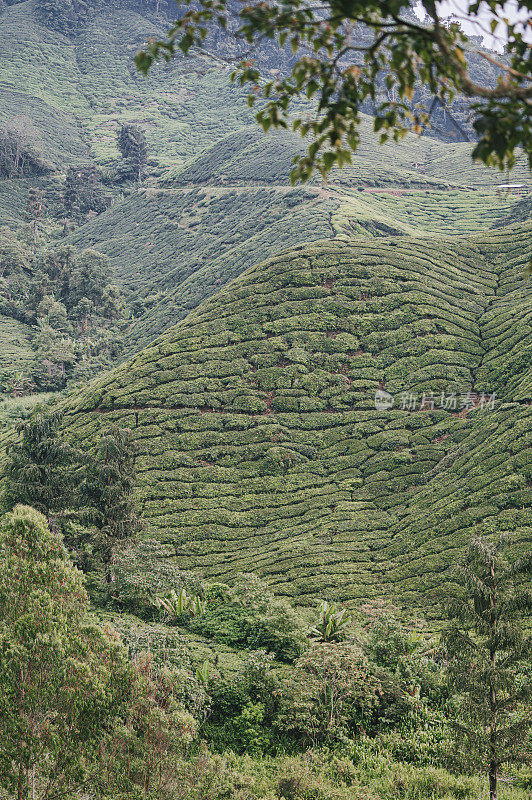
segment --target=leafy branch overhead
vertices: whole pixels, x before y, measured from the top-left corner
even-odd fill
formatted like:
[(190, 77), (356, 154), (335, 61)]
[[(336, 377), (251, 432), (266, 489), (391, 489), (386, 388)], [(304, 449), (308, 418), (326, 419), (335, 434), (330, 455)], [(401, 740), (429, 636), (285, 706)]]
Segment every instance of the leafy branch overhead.
[[(319, 4), (301, 0), (246, 3), (238, 7), (230, 0), (180, 0), (181, 15), (163, 40), (151, 39), (135, 59), (138, 67), (145, 75), (157, 59), (170, 60), (180, 51), (185, 54), (208, 45), (210, 35), (220, 29), (243, 46), (231, 80), (251, 86), (248, 102), (252, 107), (262, 98), (256, 118), (266, 132), (269, 128), (292, 128), (311, 140), (306, 156), (296, 158), (291, 180), (307, 180), (316, 168), (324, 175), (334, 167), (348, 163), (359, 142), (360, 111), (369, 106), (375, 115), (374, 128), (383, 143), (390, 137), (397, 141), (409, 130), (420, 133), (428, 123), (429, 114), (418, 98), (418, 87), (425, 86), (445, 107), (460, 92), (473, 99), (474, 128), (479, 138), (472, 157), (501, 168), (513, 166), (516, 148), (524, 148), (532, 167), (532, 51), (522, 24), (505, 19), (495, 0), (484, 3), (493, 15), (492, 32), (500, 21), (508, 38), (505, 56), (500, 61), (470, 42), (458, 23), (440, 19), (434, 0), (422, 0), (425, 19), (422, 23), (405, 0), (328, 0)], [(263, 76), (254, 57), (257, 47), (267, 40), (273, 40), (281, 50), (291, 50), (294, 55), (288, 73)], [(486, 66), (486, 80), (476, 77), (468, 65), (468, 54), (475, 48)], [(519, 0), (516, 11), (529, 17), (532, 6), (530, 0)], [(481, 2), (471, 2), (466, 13), (477, 15)], [(497, 78), (491, 77), (495, 66)]]

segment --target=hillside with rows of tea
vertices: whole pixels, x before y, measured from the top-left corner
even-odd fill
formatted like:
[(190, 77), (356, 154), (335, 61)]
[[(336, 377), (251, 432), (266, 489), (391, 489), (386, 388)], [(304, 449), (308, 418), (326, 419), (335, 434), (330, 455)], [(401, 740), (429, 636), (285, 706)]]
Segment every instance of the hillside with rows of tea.
[[(416, 86), (413, 102), (430, 104), (432, 117), (422, 131), (380, 144), (369, 99), (362, 105), (359, 145), (344, 168), (291, 185), (290, 170), (309, 144), (288, 130), (261, 131), (244, 87), (229, 79), (242, 42), (210, 22), (204, 45), (158, 63), (143, 77), (134, 55), (165, 35), (177, 12), (172, 0), (0, 0), (0, 800), (483, 800), (489, 796), (497, 739), (499, 800), (529, 800), (532, 786), (532, 643), (530, 636), (532, 524), (532, 182), (527, 155), (518, 149), (513, 170), (502, 173), (473, 160), (472, 100), (459, 94), (450, 109), (438, 105), (427, 87)], [(287, 73), (298, 55), (266, 37), (252, 57), (266, 78)], [(501, 66), (489, 51), (465, 50), (474, 80), (494, 83)], [(354, 26), (355, 41), (365, 43), (369, 30)], [(418, 20), (413, 7), (401, 11), (411, 25)]]
[[(471, 161), (470, 146), (451, 129), (379, 146), (367, 117), (362, 119), (362, 140), (350, 166), (302, 186), (290, 187), (287, 178), (293, 158), (302, 153), (301, 139), (284, 131), (263, 135), (252, 121), (243, 90), (229, 84), (227, 63), (208, 52), (158, 68), (146, 80), (133, 68), (132, 55), (147, 37), (164, 33), (170, 9), (123, 1), (113, 8), (54, 16), (44, 3), (10, 3), (0, 14), (2, 197), (0, 244), (5, 265), (0, 302), (2, 441), (11, 442), (15, 425), (42, 402), (60, 403), (70, 437), (89, 448), (98, 432), (113, 422), (131, 430), (136, 447), (134, 492), (145, 523), (137, 547), (147, 576), (150, 572), (149, 542), (158, 541), (174, 565), (229, 582), (241, 571), (259, 571), (278, 592), (305, 604), (320, 596), (345, 600), (391, 595), (397, 603), (434, 606), (460, 549), (473, 530), (512, 530), (518, 551), (529, 542), (529, 514), (530, 297), (525, 272), (530, 255), (529, 198), (494, 192), (498, 174)], [(118, 134), (140, 129), (147, 155), (142, 181), (135, 180)], [(529, 182), (525, 157), (518, 156), (511, 180)], [(375, 408), (379, 391), (391, 407)], [(279, 68), (271, 51), (260, 56)]]
[[(530, 547), (530, 449), (532, 388), (529, 290), (522, 277), (530, 252), (530, 222), (469, 238), (416, 240), (409, 237), (323, 241), (290, 249), (248, 270), (129, 361), (65, 402), (67, 430), (88, 443), (111, 421), (132, 429), (136, 448), (137, 494), (150, 531), (182, 566), (221, 581), (258, 568), (278, 592), (300, 600), (320, 596), (347, 599), (391, 594), (405, 603), (432, 603), (466, 539), (475, 530), (512, 530), (519, 548)], [(392, 407), (377, 411), (374, 398), (383, 390), (395, 401)]]

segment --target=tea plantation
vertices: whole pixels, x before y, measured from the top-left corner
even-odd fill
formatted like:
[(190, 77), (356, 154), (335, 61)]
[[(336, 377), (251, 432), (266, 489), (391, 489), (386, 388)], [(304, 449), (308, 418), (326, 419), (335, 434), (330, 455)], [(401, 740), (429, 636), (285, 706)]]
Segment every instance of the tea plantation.
[[(389, 594), (404, 605), (434, 604), (461, 547), (473, 530), (514, 532), (518, 549), (530, 543), (530, 507), (532, 408), (529, 287), (523, 276), (530, 249), (531, 223), (467, 239), (408, 239), (328, 241), (298, 246), (245, 272), (132, 359), (66, 402), (68, 432), (89, 445), (99, 427), (115, 420), (132, 429), (137, 447), (137, 492), (148, 526), (144, 539), (155, 538), (169, 548), (180, 567), (228, 580), (239, 571), (261, 571), (279, 592), (304, 601), (318, 595), (345, 599)], [(375, 395), (380, 389), (390, 394), (383, 396), (391, 408), (376, 409)]]
[(149, 343), (157, 335), (250, 266), (291, 245), (333, 235), (329, 217), (339, 203), (322, 199), (313, 191), (256, 187), (231, 190), (195, 189), (174, 192), (158, 191), (128, 198), (77, 231), (69, 240), (79, 247), (96, 246), (110, 257), (117, 280), (129, 295), (144, 300), (147, 310), (133, 325), (127, 336), (129, 344), (138, 348)]
[[(124, 334), (126, 352), (139, 354), (65, 401), (69, 432), (90, 446), (95, 431), (113, 419), (135, 431), (137, 493), (147, 525), (143, 541), (157, 540), (180, 567), (227, 579), (242, 571), (260, 571), (279, 592), (306, 602), (317, 595), (344, 598), (380, 596), (393, 584), (394, 597), (405, 604), (434, 603), (461, 544), (475, 528), (516, 531), (517, 548), (529, 537), (530, 448), (531, 352), (530, 290), (523, 278), (530, 243), (529, 201), (494, 194), (501, 176), (470, 162), (471, 143), (452, 144), (409, 134), (402, 142), (379, 146), (365, 117), (360, 146), (350, 166), (304, 188), (288, 186), (289, 165), (302, 149), (300, 138), (281, 132), (265, 136), (255, 127), (242, 90), (230, 86), (224, 60), (200, 55), (155, 69), (146, 80), (135, 69), (131, 58), (149, 35), (163, 35), (168, 19), (132, 2), (113, 3), (67, 35), (42, 24), (33, 2), (19, 2), (0, 10), (0, 126), (20, 132), (27, 146), (41, 154), (55, 191), (47, 222), (51, 237), (81, 249), (94, 248), (110, 256), (114, 276), (135, 314)], [(89, 161), (102, 166), (113, 205), (104, 212), (79, 218), (77, 231), (54, 216), (66, 168)], [(122, 123), (138, 124), (147, 135), (148, 176), (142, 189), (112, 183), (117, 131)], [(28, 187), (48, 184), (49, 176), (0, 181), (0, 224), (14, 227), (27, 220)], [(27, 328), (4, 319), (0, 334), (9, 364), (23, 370), (33, 354)], [(519, 159), (511, 180), (530, 182), (524, 163)], [(4, 412), (11, 421), (27, 412), (19, 405)], [(377, 391), (390, 406), (383, 410), (374, 404)], [(146, 573), (154, 566), (139, 543)]]
[(117, 157), (116, 134), (119, 123), (136, 122), (145, 128), (151, 157), (159, 164), (168, 166), (183, 163), (226, 134), (252, 121), (244, 93), (229, 86), (226, 66), (201, 57), (189, 59), (177, 67), (157, 69), (148, 80), (138, 74), (133, 63), (134, 54), (150, 35), (162, 36), (167, 22), (151, 14), (143, 15), (140, 2), (137, 10), (109, 5), (109, 10), (99, 13), (84, 26), (82, 32), (68, 36), (41, 24), (31, 1), (8, 6), (0, 14), (0, 123), (24, 122), (34, 140), (58, 170), (90, 155), (103, 164)]
[(14, 372), (23, 371), (31, 362), (34, 356), (32, 350), (27, 326), (16, 320), (0, 314), (0, 349), (2, 354), (2, 358), (0, 362), (0, 385), (2, 385), (8, 376), (12, 376)]
[[(287, 134), (261, 135), (256, 128), (248, 128), (224, 138), (172, 179), (165, 180), (166, 189), (147, 189), (133, 194), (80, 227), (67, 241), (81, 248), (94, 247), (110, 256), (115, 278), (129, 297), (141, 299), (145, 309), (126, 335), (131, 350), (144, 346), (247, 268), (295, 244), (333, 237), (409, 235), (416, 236), (473, 233), (506, 223), (520, 203), (516, 197), (499, 198), (493, 189), (468, 189), (446, 186), (406, 168), (407, 159), (415, 158), (416, 148), (446, 148), (450, 145), (409, 137), (390, 168), (386, 166), (387, 152), (361, 145), (364, 155), (356, 156), (356, 166), (336, 174), (330, 185), (289, 188), (287, 178), (297, 139)], [(369, 191), (356, 191), (348, 184), (357, 182)], [(397, 195), (379, 191), (388, 188)]]
[[(441, 189), (491, 186), (503, 181), (495, 172), (472, 162), (470, 143), (450, 144), (430, 138), (409, 134), (401, 141), (381, 145), (372, 130), (373, 120), (363, 115), (360, 128), (361, 140), (351, 164), (330, 174), (329, 181), (334, 184), (357, 186), (393, 186), (405, 188)], [(202, 183), (228, 184), (237, 182), (286, 183), (293, 158), (304, 152), (304, 144), (299, 136), (285, 131), (272, 131), (266, 135), (255, 125), (235, 132), (205, 151), (184, 167), (170, 171), (163, 181), (168, 185), (182, 185)], [(512, 181), (530, 181), (525, 157), (519, 157), (512, 175)]]

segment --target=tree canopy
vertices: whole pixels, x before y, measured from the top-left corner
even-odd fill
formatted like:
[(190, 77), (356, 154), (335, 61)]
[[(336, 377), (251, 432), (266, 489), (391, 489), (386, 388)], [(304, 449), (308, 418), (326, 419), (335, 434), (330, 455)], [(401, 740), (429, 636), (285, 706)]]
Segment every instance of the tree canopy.
[(19, 800), (61, 797), (84, 785), (89, 764), (101, 737), (111, 728), (129, 694), (130, 676), (124, 650), (116, 638), (105, 633), (90, 616), (88, 599), (80, 572), (72, 566), (60, 537), (49, 530), (45, 517), (32, 508), (20, 505), (5, 517), (0, 528), (0, 768), (3, 787)]
[[(532, 52), (523, 24), (506, 18), (495, 0), (468, 3), (466, 15), (477, 15), (482, 4), (493, 14), (492, 33), (500, 22), (507, 40), (505, 55), (499, 59), (468, 38), (459, 24), (442, 18), (434, 0), (421, 0), (419, 7), (426, 14), (423, 22), (412, 12), (409, 0), (326, 0), (321, 3), (296, 0), (235, 4), (229, 0), (179, 0), (181, 15), (163, 40), (151, 39), (136, 58), (137, 67), (146, 74), (156, 59), (169, 60), (177, 54), (205, 47), (214, 31), (223, 32), (240, 45), (232, 80), (250, 86), (249, 105), (260, 104), (256, 118), (263, 128), (293, 128), (311, 140), (307, 154), (297, 160), (291, 176), (293, 181), (308, 179), (316, 167), (323, 174), (347, 162), (358, 145), (361, 110), (370, 106), (375, 116), (374, 127), (383, 142), (390, 137), (399, 140), (409, 129), (420, 133), (428, 123), (429, 113), (416, 91), (422, 85), (446, 107), (458, 92), (471, 98), (477, 142), (472, 157), (502, 169), (514, 165), (516, 148), (524, 148), (532, 167)], [(255, 58), (259, 46), (272, 39), (281, 50), (291, 50), (294, 55), (288, 72), (263, 76)], [(484, 77), (470, 68), (469, 57), (474, 50), (485, 65), (496, 68)], [(515, 21), (532, 10), (531, 0), (517, 0)]]

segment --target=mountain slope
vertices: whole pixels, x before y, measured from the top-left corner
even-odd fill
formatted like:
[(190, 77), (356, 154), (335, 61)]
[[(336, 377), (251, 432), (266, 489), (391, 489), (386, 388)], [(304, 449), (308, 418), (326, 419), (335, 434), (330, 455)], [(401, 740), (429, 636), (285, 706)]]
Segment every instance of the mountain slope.
[(206, 297), (216, 293), (221, 287), (252, 265), (295, 244), (335, 235), (329, 219), (339, 202), (321, 197), (318, 192), (284, 187), (243, 187), (233, 190), (186, 189), (174, 192), (154, 192), (132, 196), (81, 228), (68, 241), (78, 247), (96, 247), (111, 258), (115, 278), (129, 295), (146, 303), (148, 310), (135, 321), (127, 335), (128, 345), (136, 349), (150, 343), (158, 334), (184, 317)]
[[(116, 8), (113, 4), (89, 19), (78, 32), (67, 35), (44, 25), (39, 19), (32, 0), (7, 7), (0, 15), (0, 86), (3, 109), (0, 113), (0, 121), (9, 123), (22, 112), (39, 132), (45, 151), (58, 169), (62, 169), (90, 151), (92, 157), (103, 163), (117, 157), (116, 134), (119, 123), (136, 122), (145, 128), (151, 156), (157, 163), (168, 166), (183, 163), (231, 131), (252, 121), (244, 93), (229, 86), (226, 71), (210, 59), (196, 58), (165, 68), (157, 68), (149, 78), (143, 78), (135, 69), (133, 59), (135, 52), (149, 36), (162, 36), (168, 21), (149, 12), (139, 3), (137, 8)], [(59, 120), (63, 123), (64, 132), (56, 130)]]
[[(449, 144), (424, 136), (409, 134), (402, 140), (381, 145), (372, 129), (373, 119), (362, 114), (360, 126), (361, 139), (358, 148), (352, 156), (352, 163), (341, 170), (336, 169), (327, 177), (331, 184), (366, 186), (398, 186), (404, 188), (447, 189), (461, 187), (486, 187), (502, 182), (497, 172), (471, 160), (471, 143)], [(299, 136), (283, 130), (270, 131), (266, 136), (256, 124), (233, 133), (199, 155), (187, 165), (170, 171), (164, 180), (166, 185), (242, 183), (257, 181), (264, 183), (286, 182), (294, 157), (304, 153), (305, 143)], [(530, 176), (526, 159), (522, 156), (518, 158), (511, 180), (529, 182)]]
[[(127, 363), (102, 377), (66, 404), (68, 431), (89, 443), (97, 429), (113, 420), (131, 428), (137, 445), (137, 493), (150, 528), (146, 534), (172, 547), (180, 566), (229, 580), (238, 570), (262, 572), (280, 592), (304, 599), (318, 594), (343, 598), (387, 595), (403, 603), (433, 603), (466, 536), (479, 525), (516, 531), (521, 547), (530, 535), (530, 460), (526, 449), (532, 421), (530, 403), (524, 385), (503, 381), (504, 370), (498, 370), (494, 389), (491, 365), (512, 335), (516, 351), (524, 353), (529, 340), (508, 299), (516, 291), (523, 319), (530, 311), (529, 289), (521, 282), (531, 227), (526, 225), (469, 241), (419, 240), (324, 242), (296, 248), (250, 269)], [(393, 408), (377, 410), (374, 393), (383, 388), (395, 398)], [(481, 394), (497, 391), (496, 409)], [(489, 257), (494, 246), (501, 258)]]
[[(132, 326), (126, 338), (131, 349), (142, 347), (247, 268), (295, 244), (331, 237), (419, 235), (475, 233), (505, 221), (517, 205), (516, 198), (499, 199), (493, 191), (456, 188), (437, 189), (447, 184), (430, 181), (421, 171), (405, 169), (419, 149), (445, 148), (449, 145), (411, 137), (390, 156), (390, 148), (362, 146), (363, 155), (353, 157), (357, 164), (333, 176), (329, 185), (290, 189), (287, 180), (292, 157), (300, 146), (297, 138), (282, 132), (265, 137), (254, 126), (230, 135), (206, 151), (165, 185), (172, 188), (135, 193), (78, 229), (67, 241), (81, 248), (94, 247), (110, 256), (115, 279), (130, 297), (141, 299), (147, 309)], [(397, 194), (373, 192), (374, 185)], [(470, 159), (463, 153), (463, 170)], [(360, 190), (349, 188), (351, 182)]]

